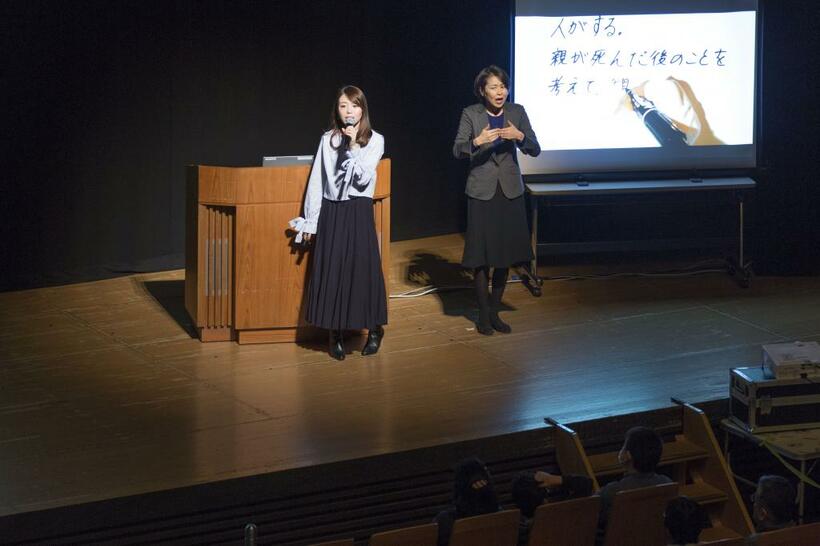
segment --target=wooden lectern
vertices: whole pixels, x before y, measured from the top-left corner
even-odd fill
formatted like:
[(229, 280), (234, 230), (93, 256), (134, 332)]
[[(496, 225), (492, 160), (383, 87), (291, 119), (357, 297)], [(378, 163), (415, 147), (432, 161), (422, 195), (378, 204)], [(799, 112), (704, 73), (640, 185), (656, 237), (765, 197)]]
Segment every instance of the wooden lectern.
[[(317, 333), (304, 322), (304, 290), (307, 286), (311, 248), (294, 245), (287, 221), (302, 215), (302, 207), (311, 165), (275, 167), (232, 167), (189, 166), (187, 174), (186, 215), (186, 254), (185, 305), (198, 330), (202, 342), (236, 340), (240, 343), (292, 342)], [(375, 225), (379, 243), (385, 284), (389, 284), (390, 207), (390, 159), (382, 159), (378, 165), (374, 204)]]

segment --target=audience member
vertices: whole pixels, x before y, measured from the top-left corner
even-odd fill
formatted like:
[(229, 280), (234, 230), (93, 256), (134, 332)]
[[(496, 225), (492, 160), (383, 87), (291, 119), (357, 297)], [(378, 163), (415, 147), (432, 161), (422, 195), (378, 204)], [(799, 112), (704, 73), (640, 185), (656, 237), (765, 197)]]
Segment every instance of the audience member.
[(555, 475), (540, 471), (534, 474), (534, 479), (539, 483), (540, 487), (545, 488), (548, 493), (548, 498), (552, 501), (559, 501), (579, 498), (591, 495), (594, 491), (593, 481), (589, 477), (578, 475)]
[(519, 525), (518, 546), (525, 546), (528, 542), (530, 530), (535, 511), (545, 500), (547, 491), (541, 486), (532, 473), (523, 473), (516, 476), (512, 483), (512, 498), (515, 505), (521, 512)]
[(668, 544), (673, 545), (693, 545), (698, 543), (701, 531), (709, 525), (708, 517), (704, 509), (696, 502), (685, 496), (680, 496), (669, 501), (665, 510), (664, 523), (669, 536)]
[(599, 492), (601, 499), (601, 515), (599, 519), (601, 528), (604, 529), (616, 492), (664, 484), (673, 482), (666, 476), (655, 473), (662, 454), (663, 444), (661, 437), (651, 428), (639, 426), (627, 431), (624, 443), (618, 455), (618, 460), (626, 472), (623, 478), (605, 485)]
[(532, 522), (536, 509), (548, 498), (552, 501), (567, 500), (591, 495), (593, 491), (592, 480), (584, 476), (569, 475), (565, 476), (554, 475), (540, 471), (534, 474), (524, 473), (516, 477), (512, 485), (512, 495), (514, 503), (521, 512), (518, 545), (523, 546), (528, 543)]
[(490, 474), (483, 462), (476, 458), (470, 458), (462, 461), (456, 466), (455, 471), (452, 504), (449, 508), (439, 513), (434, 520), (438, 525), (438, 546), (445, 546), (449, 544), (450, 537), (455, 520), (499, 511), (499, 505)]
[(789, 481), (781, 476), (771, 475), (764, 475), (759, 479), (753, 499), (753, 517), (757, 533), (781, 529), (794, 526), (796, 522), (796, 494), (795, 489)]

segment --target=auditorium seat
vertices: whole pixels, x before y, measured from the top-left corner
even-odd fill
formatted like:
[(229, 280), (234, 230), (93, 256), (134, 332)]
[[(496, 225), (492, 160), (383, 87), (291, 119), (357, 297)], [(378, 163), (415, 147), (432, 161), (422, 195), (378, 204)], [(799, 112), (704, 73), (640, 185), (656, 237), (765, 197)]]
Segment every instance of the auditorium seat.
[(561, 546), (569, 544), (576, 546), (594, 546), (600, 508), (600, 496), (591, 496), (584, 498), (543, 504), (536, 509), (528, 542), (528, 546)]
[(749, 545), (760, 546), (817, 546), (820, 542), (820, 522), (810, 524), (806, 524), (779, 530), (760, 533), (752, 536), (749, 541)]
[(666, 543), (666, 533), (664, 525), (664, 512), (669, 500), (678, 496), (678, 484), (670, 483), (648, 487), (617, 492), (614, 497), (608, 518), (603, 542), (604, 546), (655, 546)]
[(515, 509), (455, 520), (449, 546), (515, 546), (517, 541), (520, 513), (519, 509)]
[(369, 546), (436, 546), (437, 540), (438, 524), (432, 523), (377, 533), (372, 535), (369, 541)]

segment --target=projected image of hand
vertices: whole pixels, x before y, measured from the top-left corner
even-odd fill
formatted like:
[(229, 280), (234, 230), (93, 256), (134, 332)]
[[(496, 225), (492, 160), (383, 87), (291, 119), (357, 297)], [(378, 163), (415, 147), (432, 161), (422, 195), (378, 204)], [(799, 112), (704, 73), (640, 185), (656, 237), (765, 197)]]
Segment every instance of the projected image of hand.
[(682, 80), (670, 77), (660, 80), (648, 80), (626, 91), (619, 108), (624, 107), (631, 109), (644, 124), (662, 147), (716, 145), (723, 143), (712, 132), (701, 105), (697, 100), (689, 84)]

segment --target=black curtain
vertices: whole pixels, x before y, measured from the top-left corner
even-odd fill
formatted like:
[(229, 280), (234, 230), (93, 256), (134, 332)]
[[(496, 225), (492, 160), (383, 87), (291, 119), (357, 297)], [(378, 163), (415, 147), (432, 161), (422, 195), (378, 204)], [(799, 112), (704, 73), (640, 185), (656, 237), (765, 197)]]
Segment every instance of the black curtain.
[(819, 274), (820, 270), (820, 180), (818, 176), (817, 148), (818, 144), (817, 129), (820, 124), (820, 108), (817, 97), (820, 86), (820, 37), (815, 24), (820, 14), (817, 4), (807, 0), (790, 1), (764, 0), (761, 4), (763, 27), (761, 43), (762, 71), (761, 103), (762, 147), (757, 178), (759, 182), (755, 220), (750, 234), (758, 264), (757, 271), (775, 274)]
[[(3, 177), (0, 198), (3, 234), (0, 238), (0, 291), (107, 277), (122, 273), (183, 266), (184, 170), (188, 164), (258, 165), (264, 155), (311, 154), (328, 122), (334, 90), (346, 82), (362, 86), (368, 95), (375, 127), (387, 137), (387, 156), (393, 159), (393, 240), (461, 231), (464, 227), (466, 162), (453, 160), (450, 151), (461, 108), (472, 102), (472, 79), (480, 68), (492, 62), (509, 68), (511, 0), (477, 3), (464, 0), (399, 2), (338, 0), (286, 1), (187, 0), (79, 1), (7, 0), (0, 4), (0, 79)], [(750, 232), (759, 270), (799, 273), (817, 271), (818, 193), (812, 157), (817, 120), (818, 37), (811, 25), (817, 10), (810, 0), (787, 2), (764, 0), (763, 121), (759, 202)], [(659, 211), (657, 223), (669, 221)]]

